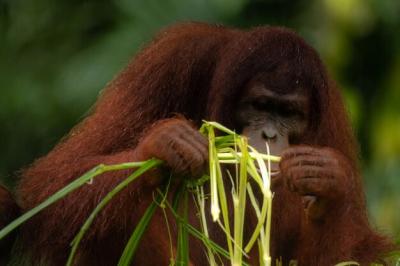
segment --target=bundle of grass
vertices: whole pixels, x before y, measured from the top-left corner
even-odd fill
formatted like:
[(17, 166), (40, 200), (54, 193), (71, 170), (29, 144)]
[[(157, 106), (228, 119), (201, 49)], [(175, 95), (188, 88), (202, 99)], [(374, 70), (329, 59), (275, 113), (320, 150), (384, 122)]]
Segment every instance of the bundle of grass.
[[(209, 156), (210, 170), (209, 172), (211, 212), (213, 222), (217, 222), (225, 233), (231, 264), (235, 266), (243, 264), (243, 259), (257, 241), (259, 250), (260, 265), (271, 265), (270, 246), (270, 235), (272, 208), (272, 193), (270, 189), (271, 178), (269, 172), (271, 161), (278, 162), (280, 158), (269, 155), (268, 145), (266, 144), (267, 154), (262, 154), (258, 152), (247, 143), (247, 139), (226, 128), (219, 124), (212, 122), (205, 122), (201, 128), (201, 132), (208, 136), (209, 144)], [(257, 216), (258, 220), (250, 239), (247, 244), (243, 243), (243, 232), (245, 221), (245, 212), (247, 204), (247, 198), (248, 196)], [(231, 232), (226, 191), (221, 168), (225, 164), (235, 164), (235, 173), (234, 177), (229, 171), (227, 175), (231, 181), (231, 195), (233, 206), (233, 235)], [(197, 189), (198, 199), (202, 221), (201, 221), (203, 233), (208, 236), (204, 203), (205, 199), (202, 186)], [(253, 193), (252, 184), (256, 184), (262, 195), (262, 201), (260, 204)], [(217, 265), (212, 249), (206, 245), (210, 265)], [(228, 135), (219, 137), (215, 136), (215, 128)], [(249, 182), (251, 178), (256, 182)], [(268, 161), (268, 166), (264, 162)]]

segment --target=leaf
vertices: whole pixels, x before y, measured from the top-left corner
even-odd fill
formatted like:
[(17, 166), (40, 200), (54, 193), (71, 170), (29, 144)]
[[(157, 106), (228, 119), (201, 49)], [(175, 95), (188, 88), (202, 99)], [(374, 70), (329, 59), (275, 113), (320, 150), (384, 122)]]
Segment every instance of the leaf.
[(85, 184), (97, 176), (103, 173), (110, 171), (120, 170), (134, 168), (141, 166), (146, 162), (133, 162), (131, 163), (127, 163), (112, 165), (106, 165), (102, 164), (95, 167), (76, 179), (66, 186), (58, 191), (43, 202), (34, 208), (25, 213), (21, 216), (5, 227), (0, 231), (0, 239), (4, 238), (8, 234), (32, 217), (44, 209), (56, 202)]
[[(157, 207), (157, 203), (154, 201), (146, 210), (130, 237), (128, 242), (124, 249), (123, 253), (118, 263), (118, 266), (127, 266), (131, 265), (131, 263), (137, 248), (139, 245), (140, 241), (148, 226), (154, 214)], [(157, 202), (162, 199), (160, 195), (159, 195), (156, 200)]]
[(183, 196), (183, 203), (181, 200), (182, 208), (183, 217), (182, 221), (178, 221), (178, 235), (177, 250), (177, 254), (176, 265), (182, 266), (186, 266), (189, 265), (189, 246), (188, 231), (186, 227), (183, 225), (188, 223), (188, 194), (187, 190), (185, 190)]
[(128, 177), (120, 183), (104, 197), (92, 212), (89, 217), (85, 222), (76, 236), (72, 242), (72, 248), (67, 262), (67, 266), (72, 265), (74, 256), (81, 240), (86, 232), (87, 231), (97, 215), (109, 202), (112, 198), (126, 187), (133, 181), (147, 171), (151, 169), (156, 166), (161, 165), (162, 161), (155, 159), (151, 159), (144, 163)]

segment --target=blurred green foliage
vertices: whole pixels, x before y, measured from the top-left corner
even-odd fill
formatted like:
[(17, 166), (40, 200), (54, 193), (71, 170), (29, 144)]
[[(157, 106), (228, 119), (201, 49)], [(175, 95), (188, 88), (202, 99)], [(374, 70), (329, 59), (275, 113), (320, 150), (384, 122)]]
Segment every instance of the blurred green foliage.
[(330, 71), (340, 85), (344, 93), (355, 130), (360, 142), (362, 168), (364, 173), (368, 203), (372, 219), (379, 229), (395, 236), (400, 236), (400, 30), (400, 1), (396, 0), (164, 0), (81, 0), (8, 0), (2, 0), (0, 6), (0, 180), (12, 188), (16, 184), (19, 169), (32, 163), (34, 159), (47, 153), (70, 128), (81, 120), (95, 101), (99, 92), (158, 29), (179, 21), (205, 21), (240, 27), (248, 27), (267, 24), (288, 26), (295, 29), (320, 52)]

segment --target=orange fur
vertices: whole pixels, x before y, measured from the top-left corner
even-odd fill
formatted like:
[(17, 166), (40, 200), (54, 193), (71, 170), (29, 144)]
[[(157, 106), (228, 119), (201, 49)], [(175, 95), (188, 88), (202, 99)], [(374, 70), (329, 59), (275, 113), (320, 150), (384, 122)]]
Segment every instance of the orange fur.
[[(357, 151), (339, 91), (328, 77), (327, 73), (316, 52), (292, 31), (283, 28), (261, 27), (246, 31), (198, 23), (177, 24), (161, 31), (151, 43), (138, 54), (126, 68), (105, 89), (91, 114), (81, 123), (49, 153), (24, 171), (18, 190), (18, 200), (24, 211), (31, 209), (84, 172), (101, 163), (116, 163), (143, 159), (134, 151), (136, 146), (149, 127), (159, 120), (181, 114), (199, 126), (202, 119), (215, 120), (233, 128), (233, 116), (236, 103), (247, 82), (256, 76), (271, 72), (275, 67), (284, 65), (283, 72), (275, 77), (277, 82), (286, 82), (288, 86), (307, 88), (312, 98), (311, 114), (308, 135), (304, 138), (303, 143), (331, 147), (345, 154), (353, 164), (354, 171), (357, 172)], [(389, 248), (388, 242), (371, 230), (368, 224), (361, 180), (357, 173), (357, 184), (353, 192), (362, 207), (358, 209), (349, 208), (345, 214), (325, 224), (310, 226), (305, 222), (299, 198), (285, 191), (277, 191), (274, 202), (272, 236), (273, 256), (282, 256), (286, 262), (290, 259), (298, 259), (301, 265), (330, 265), (336, 262), (351, 259), (366, 262), (376, 259), (379, 253)], [(87, 185), (42, 212), (24, 225), (21, 231), (23, 246), (34, 255), (35, 260), (47, 261), (51, 265), (62, 265), (69, 252), (69, 244), (91, 211), (107, 192), (128, 175), (128, 170), (101, 175), (91, 185)], [(152, 175), (162, 175), (161, 171), (154, 171), (140, 179), (115, 198), (106, 209), (99, 214), (84, 240), (78, 256), (79, 265), (115, 265), (127, 240), (135, 225), (152, 199), (154, 186), (144, 181)], [(164, 221), (161, 213), (157, 212), (136, 256), (136, 265), (166, 265), (169, 261), (169, 250)], [(206, 265), (204, 253), (197, 242), (193, 242), (191, 258), (195, 265)], [(195, 218), (195, 207), (191, 206), (191, 217)], [(221, 233), (215, 233), (217, 240), (221, 238)]]

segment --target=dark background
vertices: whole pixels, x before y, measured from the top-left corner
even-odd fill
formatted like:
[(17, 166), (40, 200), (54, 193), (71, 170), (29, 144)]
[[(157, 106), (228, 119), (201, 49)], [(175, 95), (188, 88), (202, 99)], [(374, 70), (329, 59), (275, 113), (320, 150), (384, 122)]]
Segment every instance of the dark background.
[(360, 145), (362, 165), (371, 220), (381, 230), (394, 236), (400, 236), (400, 48), (400, 0), (192, 0), (116, 0), (112, 1), (90, 0), (83, 1), (73, 0), (0, 0), (0, 181), (11, 188), (15, 186), (19, 169), (28, 165), (36, 158), (47, 153), (68, 130), (83, 118), (101, 90), (151, 37), (160, 28), (178, 21), (205, 21), (246, 28), (266, 24), (287, 26), (295, 29), (313, 46), (319, 51), (329, 70), (341, 86)]

